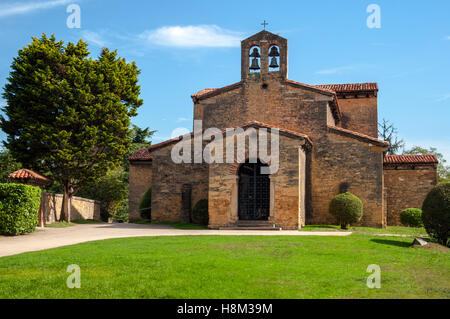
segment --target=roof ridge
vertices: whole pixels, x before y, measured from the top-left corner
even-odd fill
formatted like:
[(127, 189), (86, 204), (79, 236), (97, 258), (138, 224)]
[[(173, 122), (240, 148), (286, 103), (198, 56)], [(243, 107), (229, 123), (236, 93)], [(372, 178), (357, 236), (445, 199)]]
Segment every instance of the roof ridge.
[(242, 81), (240, 81), (223, 87), (217, 88), (206, 88), (191, 95), (191, 98), (195, 99), (199, 99), (204, 98), (208, 96), (216, 94), (220, 92), (226, 91), (235, 87), (237, 87), (241, 85), (242, 83)]
[[(142, 160), (152, 160), (151, 151), (170, 144), (174, 142), (180, 141), (183, 137), (188, 135), (193, 136), (195, 132), (189, 132), (189, 133), (175, 137), (159, 143), (148, 146), (144, 148), (139, 149), (129, 156), (127, 160), (133, 160), (137, 161)], [(308, 135), (295, 131), (278, 127), (273, 125), (253, 120), (252, 121), (248, 121), (243, 124), (234, 127), (221, 130), (221, 134), (226, 134), (227, 129), (231, 129), (244, 128), (249, 126), (254, 125), (265, 128), (275, 128), (284, 133), (298, 136), (304, 138), (312, 146), (313, 144), (311, 140)], [(203, 133), (206, 129), (203, 129), (202, 132)]]
[(327, 125), (328, 128), (332, 130), (344, 133), (348, 135), (352, 135), (356, 137), (365, 139), (376, 143), (381, 144), (384, 146), (389, 146), (389, 142), (381, 140), (365, 134), (350, 130), (340, 127), (329, 125)]

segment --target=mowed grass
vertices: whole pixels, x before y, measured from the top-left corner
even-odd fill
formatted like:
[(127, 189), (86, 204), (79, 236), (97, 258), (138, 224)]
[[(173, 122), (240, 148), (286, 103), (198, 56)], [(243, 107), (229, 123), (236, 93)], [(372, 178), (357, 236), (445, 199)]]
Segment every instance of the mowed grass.
[(385, 228), (362, 227), (360, 226), (351, 226), (346, 230), (342, 230), (340, 226), (334, 225), (307, 225), (303, 227), (302, 226), (301, 231), (349, 231), (357, 233), (366, 234), (384, 234), (407, 235), (412, 237), (416, 236), (419, 237), (428, 237), (425, 228), (421, 227), (417, 227), (393, 226), (389, 226)]
[[(450, 253), (410, 247), (411, 238), (369, 236), (364, 234), (354, 234), (347, 237), (285, 236), (203, 236), (145, 237), (118, 239), (91, 242), (42, 251), (0, 258), (0, 298), (450, 298)], [(65, 283), (69, 274), (66, 270), (69, 264), (78, 264), (81, 269), (81, 289), (68, 289)], [(369, 289), (366, 285), (367, 278), (370, 274), (365, 271), (370, 264), (378, 264), (381, 268), (381, 289)]]

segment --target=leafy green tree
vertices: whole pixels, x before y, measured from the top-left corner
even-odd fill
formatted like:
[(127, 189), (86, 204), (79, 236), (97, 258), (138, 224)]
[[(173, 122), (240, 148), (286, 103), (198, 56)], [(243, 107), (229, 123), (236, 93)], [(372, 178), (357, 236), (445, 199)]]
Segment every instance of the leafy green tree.
[(132, 133), (131, 132), (132, 139), (132, 143), (135, 144), (143, 144), (150, 145), (151, 143), (152, 142), (147, 139), (151, 138), (156, 131), (150, 131), (150, 130), (149, 126), (144, 129), (141, 128), (136, 125), (133, 124)]
[(425, 155), (429, 154), (434, 155), (437, 159), (439, 163), (437, 167), (437, 170), (439, 178), (441, 182), (450, 179), (450, 167), (449, 165), (445, 165), (447, 161), (446, 160), (443, 154), (438, 152), (437, 148), (431, 147), (428, 148), (428, 149), (417, 146), (415, 146), (409, 150), (404, 151), (404, 154), (417, 155)]
[(128, 173), (129, 169), (129, 165), (128, 158), (132, 154), (139, 149), (144, 148), (151, 145), (151, 138), (156, 131), (151, 131), (149, 127), (143, 129), (135, 125), (133, 125), (131, 136), (132, 138), (132, 143), (130, 147), (124, 157), (122, 165)]
[(404, 141), (397, 136), (398, 132), (397, 128), (394, 125), (394, 124), (385, 119), (384, 118), (380, 124), (379, 122), (379, 128), (378, 130), (379, 138), (390, 143), (390, 145), (388, 149), (387, 154), (391, 155), (396, 154), (403, 148), (405, 144)]
[(0, 152), (0, 183), (7, 183), (11, 182), (11, 180), (7, 178), (9, 174), (21, 168), (21, 164), (14, 159), (11, 154), (7, 149), (1, 149)]
[(109, 169), (120, 165), (131, 144), (130, 117), (137, 116), (137, 109), (143, 102), (139, 97), (141, 87), (137, 84), (139, 71), (134, 62), (128, 63), (122, 58), (117, 57), (117, 52), (104, 48), (97, 59), (91, 58), (86, 43), (81, 40), (75, 44), (70, 42), (65, 45), (63, 41), (56, 41), (55, 36), (47, 37), (44, 33), (41, 38), (33, 38), (32, 43), (20, 50), (12, 62), (10, 75), (4, 88), (3, 98), (7, 101), (7, 106), (2, 109), (7, 117), (0, 116), (0, 127), (7, 135), (7, 140), (4, 144), (19, 161), (26, 167), (40, 171), (61, 184), (64, 192), (61, 219), (70, 220), (70, 200), (82, 185), (95, 181)]
[(110, 215), (114, 214), (122, 203), (128, 198), (128, 184), (124, 175), (128, 175), (121, 166), (113, 169), (108, 170), (104, 176), (100, 177), (98, 181), (95, 181), (81, 187), (78, 195), (82, 197), (101, 201), (101, 206), (102, 214), (105, 218)]

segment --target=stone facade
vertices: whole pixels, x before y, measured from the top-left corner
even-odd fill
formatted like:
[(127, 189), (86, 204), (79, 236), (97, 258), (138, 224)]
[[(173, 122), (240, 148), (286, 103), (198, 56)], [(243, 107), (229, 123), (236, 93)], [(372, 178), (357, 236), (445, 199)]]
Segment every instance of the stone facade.
[(408, 208), (422, 208), (423, 201), (430, 190), (436, 185), (437, 181), (436, 164), (396, 164), (398, 165), (386, 164), (384, 170), (384, 176), (387, 195), (387, 220), (389, 225), (401, 225), (399, 215), (402, 210)]
[[(287, 79), (288, 67), (287, 40), (269, 32), (263, 31), (241, 42), (241, 81), (219, 89), (205, 89), (192, 96), (194, 104), (193, 119), (202, 121), (202, 129), (217, 128), (224, 137), (227, 128), (252, 128), (258, 131), (275, 128), (280, 129), (279, 170), (270, 175), (270, 214), (267, 221), (284, 229), (297, 229), (306, 224), (329, 224), (335, 222), (328, 210), (331, 199), (340, 192), (349, 191), (360, 197), (364, 205), (364, 213), (360, 225), (384, 227), (388, 224), (387, 211), (389, 196), (384, 192), (393, 189), (392, 184), (385, 184), (383, 164), (388, 143), (377, 139), (378, 116), (377, 103), (378, 85), (374, 83), (331, 85), (308, 85)], [(152, 184), (152, 218), (156, 221), (188, 221), (192, 207), (200, 199), (209, 199), (209, 227), (216, 228), (235, 225), (239, 222), (239, 168), (245, 160), (236, 158), (224, 163), (189, 163), (175, 164), (171, 157), (172, 150), (184, 137), (179, 137), (139, 151), (131, 156), (130, 183), (130, 216), (136, 216), (135, 204), (146, 189)], [(152, 157), (151, 172), (138, 167), (136, 160)], [(225, 138), (223, 144), (216, 145), (224, 154), (228, 144), (240, 136), (237, 132), (232, 140)], [(420, 183), (421, 176), (411, 174), (411, 184)], [(260, 64), (259, 70), (249, 69), (256, 61)], [(275, 61), (279, 64), (277, 69), (268, 66)], [(276, 47), (279, 54), (268, 55)], [(200, 143), (205, 146), (209, 138)], [(191, 144), (192, 155), (196, 148)], [(247, 154), (247, 162), (251, 159)], [(247, 144), (245, 150), (249, 152)]]
[(134, 221), (141, 220), (139, 208), (139, 203), (145, 193), (152, 184), (152, 163), (151, 159), (146, 161), (133, 161), (130, 163), (129, 176), (129, 180), (132, 181), (129, 186), (129, 220)]
[[(83, 219), (86, 220), (100, 220), (100, 202), (98, 201), (77, 197), (73, 197), (71, 203), (71, 220)], [(63, 194), (51, 194), (45, 193), (43, 200), (44, 220), (45, 224), (50, 224), (59, 221), (61, 209)]]

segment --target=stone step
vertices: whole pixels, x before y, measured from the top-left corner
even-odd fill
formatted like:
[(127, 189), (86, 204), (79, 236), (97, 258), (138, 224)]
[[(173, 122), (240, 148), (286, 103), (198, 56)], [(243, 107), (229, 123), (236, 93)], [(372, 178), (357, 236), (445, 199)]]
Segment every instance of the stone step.
[(266, 220), (260, 220), (262, 221), (254, 220), (256, 221), (250, 220), (240, 220), (236, 222), (236, 225), (241, 226), (274, 226), (274, 224)]

